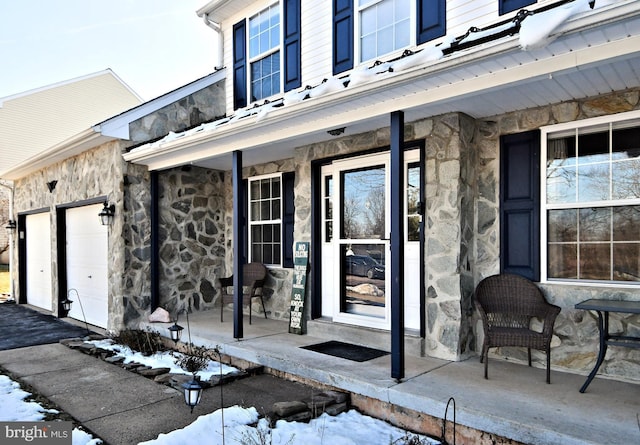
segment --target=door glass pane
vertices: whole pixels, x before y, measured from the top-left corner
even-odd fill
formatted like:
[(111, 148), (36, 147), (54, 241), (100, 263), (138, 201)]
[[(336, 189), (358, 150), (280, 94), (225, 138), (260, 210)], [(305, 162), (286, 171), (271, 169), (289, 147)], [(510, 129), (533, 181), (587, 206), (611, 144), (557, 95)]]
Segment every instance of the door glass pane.
[(362, 169), (352, 170), (342, 172), (342, 204), (341, 237), (347, 239), (378, 239), (386, 237), (385, 229), (386, 213), (385, 205), (386, 201), (385, 178), (385, 166), (375, 166)]
[(381, 244), (341, 244), (340, 252), (342, 284), (341, 294), (341, 311), (347, 313), (381, 318), (385, 318), (385, 268), (384, 261), (386, 245)]
[(419, 161), (408, 165), (406, 177), (407, 185), (406, 183), (407, 219), (407, 223), (406, 232), (408, 241), (419, 241), (421, 216), (420, 201), (420, 166)]

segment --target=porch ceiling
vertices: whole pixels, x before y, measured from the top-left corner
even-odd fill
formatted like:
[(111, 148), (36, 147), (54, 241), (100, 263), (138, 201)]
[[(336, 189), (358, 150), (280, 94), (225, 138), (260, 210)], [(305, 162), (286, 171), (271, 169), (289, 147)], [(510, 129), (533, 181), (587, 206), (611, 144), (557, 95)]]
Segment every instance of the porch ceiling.
[(593, 96), (640, 86), (640, 10), (630, 7), (626, 13), (578, 19), (559, 30), (561, 36), (544, 48), (530, 51), (520, 50), (517, 35), (459, 52), (430, 64), (402, 72), (382, 75), (371, 82), (272, 110), (260, 119), (251, 116), (221, 126), (210, 132), (205, 131), (153, 147), (149, 146), (126, 155), (127, 160), (146, 165), (153, 170), (188, 164), (222, 170), (231, 169), (231, 151), (243, 149), (243, 164), (252, 165), (293, 156), (295, 147), (332, 139), (327, 130), (346, 127), (340, 137), (388, 127), (391, 111), (404, 110), (406, 122), (451, 112), (461, 112), (477, 118), (485, 118), (509, 112)]

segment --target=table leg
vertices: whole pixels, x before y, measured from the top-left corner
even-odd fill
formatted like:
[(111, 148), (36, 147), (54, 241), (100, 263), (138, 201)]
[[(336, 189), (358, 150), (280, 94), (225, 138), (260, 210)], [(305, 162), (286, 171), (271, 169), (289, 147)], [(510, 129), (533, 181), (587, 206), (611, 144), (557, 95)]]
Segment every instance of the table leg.
[(602, 311), (596, 311), (598, 315), (599, 343), (599, 352), (596, 363), (593, 369), (590, 373), (586, 381), (580, 389), (580, 393), (584, 393), (587, 388), (595, 376), (605, 357), (607, 349), (607, 341), (609, 326), (609, 312), (605, 312), (603, 317)]

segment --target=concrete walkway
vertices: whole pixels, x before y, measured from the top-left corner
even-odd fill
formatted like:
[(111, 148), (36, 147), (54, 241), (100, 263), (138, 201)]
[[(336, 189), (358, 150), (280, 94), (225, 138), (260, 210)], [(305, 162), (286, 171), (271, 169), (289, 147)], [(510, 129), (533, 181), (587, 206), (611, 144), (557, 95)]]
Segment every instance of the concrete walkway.
[[(359, 363), (306, 350), (300, 347), (324, 341), (325, 339), (289, 334), (286, 323), (254, 317), (252, 326), (245, 316), (244, 337), (240, 342), (233, 338), (231, 321), (220, 323), (218, 311), (201, 311), (189, 316), (193, 343), (219, 347), (223, 353), (262, 365), (289, 376), (332, 386), (352, 393), (352, 400), (357, 403), (360, 395), (363, 407), (379, 411), (378, 416), (397, 423), (396, 414), (404, 408), (438, 418), (443, 418), (448, 400), (453, 396), (456, 404), (456, 420), (462, 432), (465, 427), (526, 444), (547, 445), (608, 444), (623, 445), (640, 443), (640, 385), (596, 378), (584, 394), (578, 392), (587, 377), (551, 370), (551, 385), (545, 384), (545, 369), (490, 358), (488, 381), (483, 378), (483, 367), (477, 357), (462, 362), (452, 362), (430, 358), (406, 357), (406, 379), (399, 383), (390, 378), (390, 356)], [(169, 324), (153, 324), (147, 326), (167, 336)], [(422, 420), (422, 426), (430, 427), (428, 420)], [(439, 429), (430, 434), (440, 437)], [(473, 443), (459, 439), (457, 443)], [(449, 410), (449, 419), (454, 418)]]
[[(59, 344), (51, 344), (0, 351), (0, 366), (10, 372), (12, 377), (29, 384), (38, 393), (46, 397), (109, 445), (129, 445), (156, 438), (159, 434), (182, 428), (196, 420), (197, 416), (213, 412), (221, 407), (220, 387), (209, 388), (204, 392), (201, 403), (192, 414), (184, 402), (182, 393), (117, 366)], [(224, 406), (253, 406), (262, 414), (269, 412), (274, 402), (311, 399), (317, 391), (311, 387), (267, 375), (257, 375), (226, 384), (223, 388)]]

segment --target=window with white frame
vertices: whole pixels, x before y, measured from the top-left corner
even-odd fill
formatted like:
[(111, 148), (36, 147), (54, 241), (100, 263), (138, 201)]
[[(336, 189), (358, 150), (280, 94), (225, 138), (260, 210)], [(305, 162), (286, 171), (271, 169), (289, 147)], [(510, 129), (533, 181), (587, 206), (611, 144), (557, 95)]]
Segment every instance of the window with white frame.
[(281, 266), (282, 262), (282, 245), (281, 241), (283, 200), (282, 185), (282, 175), (274, 175), (257, 177), (249, 179), (249, 247), (250, 261), (259, 262), (269, 265)]
[(620, 282), (640, 282), (640, 113), (632, 112), (609, 117), (553, 126), (542, 129), (543, 141), (543, 157), (546, 161), (543, 185), (545, 208), (543, 214), (543, 225), (546, 229), (546, 259), (548, 279)]
[(359, 40), (360, 62), (374, 59), (382, 55), (410, 46), (413, 27), (411, 26), (414, 1), (408, 0), (358, 0), (359, 32)]
[(280, 93), (281, 89), (280, 82), (281, 65), (280, 60), (280, 49), (281, 35), (280, 24), (281, 20), (280, 13), (280, 5), (275, 3), (249, 18), (249, 52), (250, 74), (250, 87), (251, 101), (257, 101), (271, 96)]

